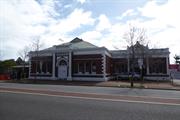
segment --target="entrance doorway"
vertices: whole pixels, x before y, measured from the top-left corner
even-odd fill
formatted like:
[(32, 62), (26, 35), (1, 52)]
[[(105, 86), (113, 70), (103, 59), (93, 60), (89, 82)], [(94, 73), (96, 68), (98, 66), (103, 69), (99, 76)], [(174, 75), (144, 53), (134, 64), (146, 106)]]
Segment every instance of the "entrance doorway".
[(59, 63), (58, 70), (58, 78), (61, 79), (67, 79), (67, 62), (65, 60), (61, 60)]

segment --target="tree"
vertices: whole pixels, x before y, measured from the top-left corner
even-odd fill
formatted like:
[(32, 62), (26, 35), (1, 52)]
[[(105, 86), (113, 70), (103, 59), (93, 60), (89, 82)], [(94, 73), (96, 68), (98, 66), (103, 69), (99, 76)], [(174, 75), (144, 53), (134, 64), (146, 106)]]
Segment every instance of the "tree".
[[(144, 59), (146, 53), (146, 49), (145, 45), (146, 47), (148, 43), (146, 40), (147, 40), (146, 37), (147, 39), (146, 34), (146, 32), (144, 28), (140, 28), (133, 26), (130, 25), (130, 27), (128, 31), (124, 34), (124, 38), (126, 41), (128, 45), (128, 49), (129, 53), (128, 57), (131, 58), (132, 62), (130, 66), (131, 66), (132, 72), (132, 76), (130, 80), (131, 80), (131, 87), (135, 86), (132, 84), (134, 84), (133, 82), (135, 70), (135, 57), (140, 57), (138, 58)], [(139, 47), (138, 50), (136, 49), (135, 44), (137, 44), (138, 45), (139, 43)], [(143, 72), (141, 68), (141, 75), (142, 77), (142, 72)], [(143, 81), (143, 78), (142, 79)]]
[[(32, 47), (35, 54), (34, 57), (38, 58), (39, 54), (39, 51), (43, 45), (40, 41), (39, 37), (37, 37), (36, 39), (35, 37), (33, 44), (32, 42)], [(36, 71), (35, 69), (36, 73), (38, 70), (38, 64), (37, 66), (38, 62), (36, 59), (36, 69), (35, 67)], [(36, 82), (36, 78), (37, 76), (35, 73), (35, 81), (33, 82)]]
[(9, 73), (12, 68), (12, 67), (16, 65), (16, 61), (15, 63), (14, 59), (10, 59), (8, 60), (0, 61), (0, 73)]
[(175, 53), (174, 60), (175, 58), (175, 63), (178, 64), (180, 64), (180, 55), (176, 55)]
[(28, 58), (28, 54), (30, 50), (31, 49), (27, 46), (26, 45), (23, 49), (18, 52), (19, 55), (22, 59), (23, 69), (22, 74), (23, 72), (23, 79), (25, 75), (25, 68), (26, 62)]
[(16, 61), (16, 65), (22, 65), (23, 61), (24, 62), (21, 57), (18, 57)]

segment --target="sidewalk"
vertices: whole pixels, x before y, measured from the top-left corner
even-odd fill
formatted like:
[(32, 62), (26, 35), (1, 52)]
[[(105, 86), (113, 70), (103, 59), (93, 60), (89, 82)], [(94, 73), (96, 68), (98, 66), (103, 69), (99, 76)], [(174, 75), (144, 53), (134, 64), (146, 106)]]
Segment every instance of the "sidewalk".
[[(7, 80), (9, 81), (2, 81), (5, 82), (12, 82), (17, 83), (30, 84), (42, 84), (59, 85), (63, 85), (80, 86), (90, 86), (107, 87), (113, 87), (126, 88), (130, 88), (130, 82), (128, 81), (112, 81), (98, 82), (76, 81), (60, 81), (44, 80), (36, 80), (36, 82), (34, 83), (33, 81), (29, 80), (23, 80), (19, 81), (21, 80), (16, 81), (12, 80)], [(173, 80), (173, 84), (169, 81), (165, 82), (155, 81), (146, 81), (143, 83), (140, 82), (142, 81), (134, 82), (134, 88), (147, 89), (154, 89), (171, 90), (179, 90), (180, 92), (180, 80)]]
[(173, 84), (176, 86), (180, 86), (180, 79), (173, 79)]
[[(180, 85), (174, 84), (176, 83), (172, 84), (171, 82), (157, 82), (159, 81), (149, 82), (147, 81), (142, 84), (141, 82), (138, 82), (134, 83), (134, 87), (137, 88), (153, 89), (157, 89), (168, 90), (180, 90)], [(106, 81), (108, 82), (103, 82), (96, 84), (96, 86), (100, 86), (113, 87), (126, 87), (130, 88), (130, 84), (129, 82), (119, 81)]]

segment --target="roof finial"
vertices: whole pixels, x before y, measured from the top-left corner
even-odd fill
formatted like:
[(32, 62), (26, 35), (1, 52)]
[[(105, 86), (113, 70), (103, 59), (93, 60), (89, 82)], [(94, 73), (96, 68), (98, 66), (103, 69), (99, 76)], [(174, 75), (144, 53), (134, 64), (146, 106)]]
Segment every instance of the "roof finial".
[(75, 38), (71, 41), (70, 42), (70, 43), (74, 43), (83, 41), (83, 40), (77, 37)]

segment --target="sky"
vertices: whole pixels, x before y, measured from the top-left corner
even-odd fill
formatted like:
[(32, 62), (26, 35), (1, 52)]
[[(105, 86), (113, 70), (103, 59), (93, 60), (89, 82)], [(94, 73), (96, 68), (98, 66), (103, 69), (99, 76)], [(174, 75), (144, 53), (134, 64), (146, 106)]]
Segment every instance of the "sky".
[(179, 15), (180, 7), (180, 0), (0, 0), (0, 60), (15, 58), (13, 59), (17, 59), (18, 55), (18, 51), (20, 51), (26, 46), (30, 46), (34, 40), (39, 39), (42, 44), (43, 42), (43, 48), (45, 48), (71, 41), (73, 38), (78, 37), (84, 40), (96, 45), (100, 47), (104, 46), (110, 50), (121, 49), (126, 49), (128, 44), (123, 38), (124, 34), (128, 31), (130, 25), (146, 29), (147, 40), (149, 41), (149, 48), (169, 48), (170, 52), (170, 59), (171, 63), (174, 63), (174, 58), (172, 57), (176, 54), (180, 55), (180, 21), (180, 13)]

